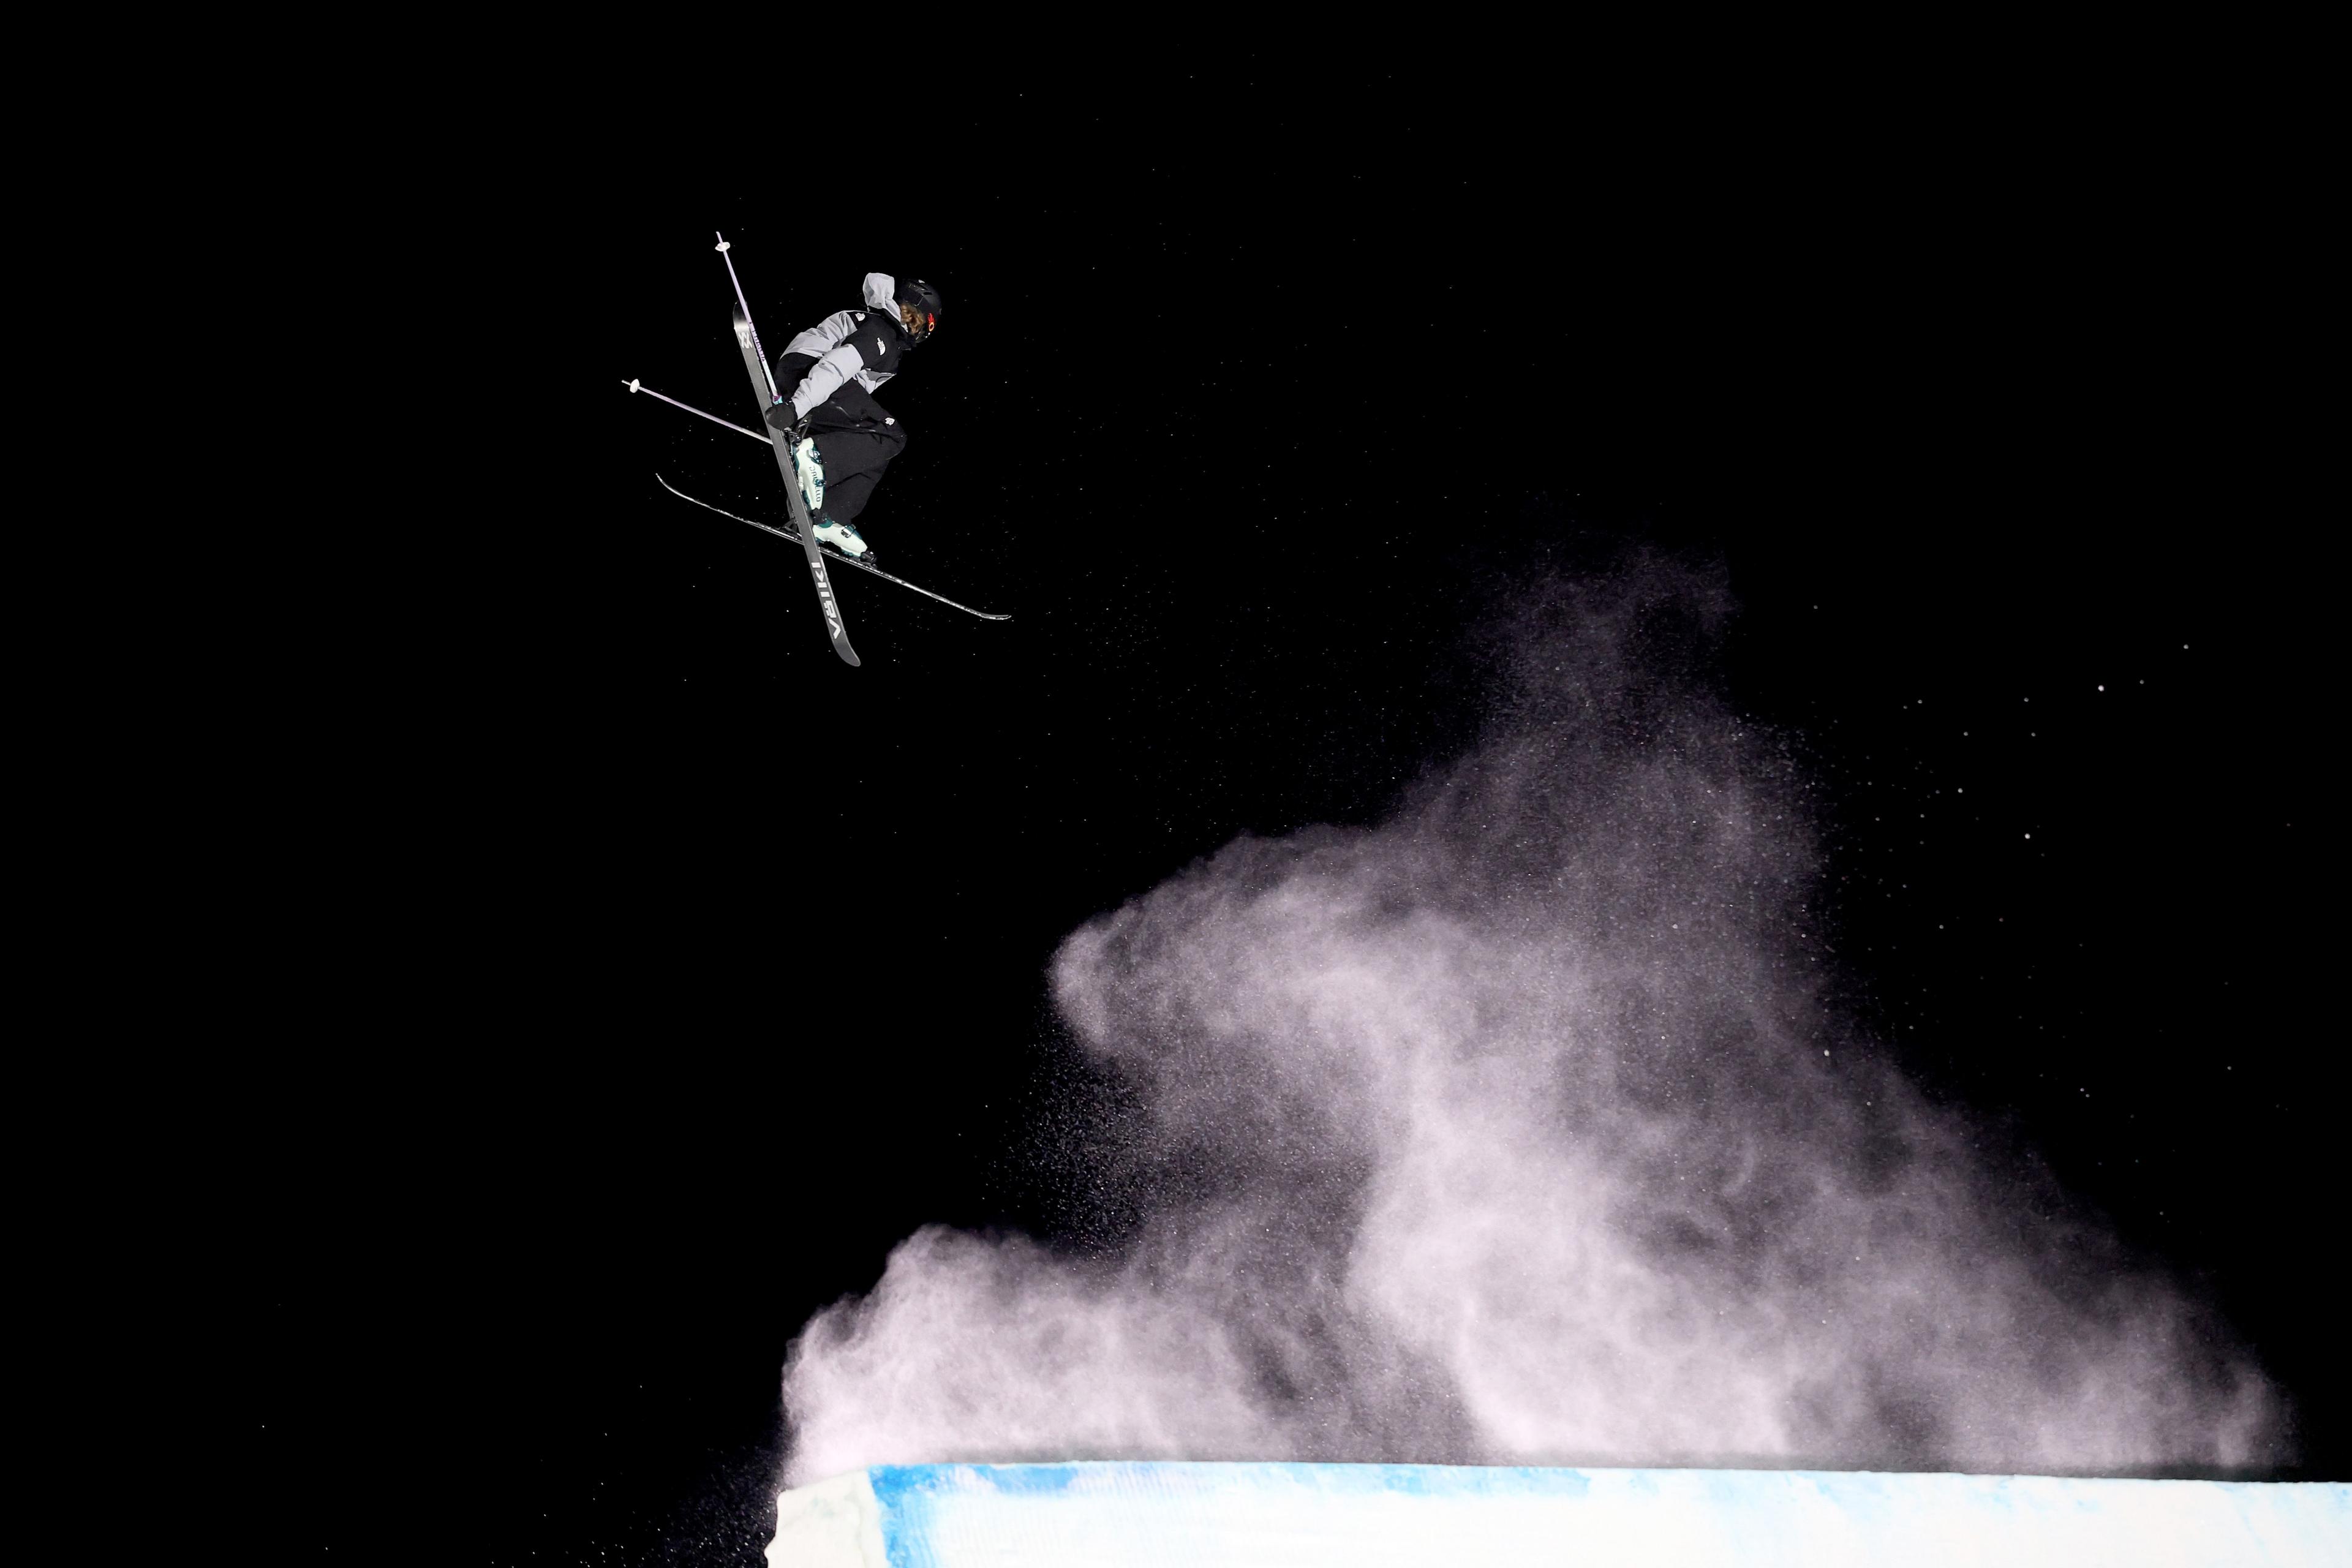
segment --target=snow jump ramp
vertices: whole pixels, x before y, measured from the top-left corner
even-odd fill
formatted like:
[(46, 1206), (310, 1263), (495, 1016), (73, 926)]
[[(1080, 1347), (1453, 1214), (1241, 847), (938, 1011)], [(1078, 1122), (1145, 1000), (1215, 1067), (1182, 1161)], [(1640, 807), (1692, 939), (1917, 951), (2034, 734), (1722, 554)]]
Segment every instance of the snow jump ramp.
[(781, 1493), (778, 1531), (766, 1554), (772, 1568), (1360, 1568), (1505, 1564), (1567, 1568), (1868, 1568), (1991, 1564), (1998, 1568), (2163, 1568), (2213, 1565), (2352, 1568), (2352, 1483), (2261, 1483), (1823, 1471), (1471, 1468), (1341, 1464), (1117, 1463), (877, 1466)]

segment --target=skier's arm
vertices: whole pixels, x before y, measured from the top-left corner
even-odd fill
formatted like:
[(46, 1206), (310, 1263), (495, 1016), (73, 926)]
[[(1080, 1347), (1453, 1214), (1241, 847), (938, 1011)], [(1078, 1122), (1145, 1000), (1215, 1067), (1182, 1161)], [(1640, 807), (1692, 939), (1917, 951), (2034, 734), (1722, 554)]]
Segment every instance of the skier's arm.
[(795, 424), (829, 397), (844, 382), (865, 369), (865, 362), (852, 340), (845, 341), (827, 352), (807, 372), (797, 389), (788, 394)]

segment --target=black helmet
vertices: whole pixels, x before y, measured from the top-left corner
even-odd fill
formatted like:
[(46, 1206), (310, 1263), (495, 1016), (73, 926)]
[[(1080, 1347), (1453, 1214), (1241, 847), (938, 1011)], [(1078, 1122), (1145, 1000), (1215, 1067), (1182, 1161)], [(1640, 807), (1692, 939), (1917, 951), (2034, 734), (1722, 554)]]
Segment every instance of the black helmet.
[(919, 279), (898, 282), (895, 292), (896, 303), (913, 308), (916, 319), (910, 327), (902, 321), (902, 329), (909, 339), (909, 348), (924, 342), (935, 330), (942, 309), (940, 297), (937, 289), (927, 281)]

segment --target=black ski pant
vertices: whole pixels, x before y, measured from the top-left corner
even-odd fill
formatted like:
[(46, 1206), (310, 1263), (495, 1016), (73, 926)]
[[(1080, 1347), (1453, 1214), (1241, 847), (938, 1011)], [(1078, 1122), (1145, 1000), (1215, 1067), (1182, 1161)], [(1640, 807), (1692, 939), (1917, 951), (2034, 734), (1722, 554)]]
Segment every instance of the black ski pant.
[[(860, 384), (852, 379), (842, 384), (824, 403), (809, 412), (808, 426), (818, 449), (824, 479), (823, 512), (836, 522), (852, 523), (863, 510), (890, 461), (906, 444), (905, 429)], [(816, 362), (815, 355), (785, 353), (777, 362), (774, 383), (788, 396)]]

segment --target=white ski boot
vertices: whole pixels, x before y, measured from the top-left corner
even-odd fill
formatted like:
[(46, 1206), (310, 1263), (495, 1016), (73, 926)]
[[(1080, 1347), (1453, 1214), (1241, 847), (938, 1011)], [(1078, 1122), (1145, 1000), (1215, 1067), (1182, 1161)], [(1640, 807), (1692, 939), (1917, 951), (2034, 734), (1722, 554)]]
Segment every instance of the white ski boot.
[(824, 484), (821, 456), (812, 437), (796, 442), (793, 448), (794, 469), (808, 511), (813, 518), (822, 511)]
[(833, 546), (852, 559), (867, 559), (870, 554), (870, 548), (851, 524), (835, 521), (820, 514), (814, 517), (814, 533), (818, 541)]

